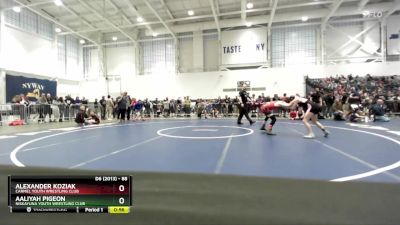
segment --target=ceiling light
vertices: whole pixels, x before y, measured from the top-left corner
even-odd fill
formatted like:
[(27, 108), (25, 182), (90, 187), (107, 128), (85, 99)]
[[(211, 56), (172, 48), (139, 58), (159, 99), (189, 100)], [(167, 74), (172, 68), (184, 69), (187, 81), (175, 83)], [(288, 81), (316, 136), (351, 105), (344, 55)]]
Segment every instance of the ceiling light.
[(60, 0), (54, 0), (54, 4), (58, 6), (62, 6), (63, 4), (64, 3)]
[(85, 44), (87, 42), (85, 40), (81, 39), (80, 42), (80, 44)]
[(302, 15), (301, 20), (304, 22), (308, 21), (309, 18), (307, 16), (303, 16)]
[(119, 39), (115, 36), (113, 37), (112, 38), (113, 41), (117, 41)]
[(192, 10), (188, 10), (188, 14), (189, 16), (193, 16), (194, 15), (194, 11)]
[(151, 34), (154, 36), (152, 37), (157, 37), (159, 35), (156, 33)]
[(60, 33), (62, 30), (61, 29), (57, 27), (56, 29), (55, 27), (55, 32)]
[(137, 22), (143, 22), (144, 21), (143, 17), (137, 17)]
[(17, 6), (16, 6), (12, 8), (14, 12), (18, 13), (21, 12), (21, 8)]
[(254, 6), (254, 4), (250, 2), (246, 4), (247, 9), (252, 9)]
[(246, 26), (249, 27), (253, 26), (252, 25), (252, 23), (250, 22), (246, 22)]

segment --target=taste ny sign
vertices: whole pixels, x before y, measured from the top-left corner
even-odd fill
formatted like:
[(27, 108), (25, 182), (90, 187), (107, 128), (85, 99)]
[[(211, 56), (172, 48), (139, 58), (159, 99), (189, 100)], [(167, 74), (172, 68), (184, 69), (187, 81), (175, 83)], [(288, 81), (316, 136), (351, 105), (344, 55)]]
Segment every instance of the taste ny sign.
[(224, 65), (253, 64), (261, 64), (266, 63), (267, 59), (267, 29), (263, 27), (261, 28), (257, 28), (240, 30), (222, 31), (221, 41), (222, 63)]

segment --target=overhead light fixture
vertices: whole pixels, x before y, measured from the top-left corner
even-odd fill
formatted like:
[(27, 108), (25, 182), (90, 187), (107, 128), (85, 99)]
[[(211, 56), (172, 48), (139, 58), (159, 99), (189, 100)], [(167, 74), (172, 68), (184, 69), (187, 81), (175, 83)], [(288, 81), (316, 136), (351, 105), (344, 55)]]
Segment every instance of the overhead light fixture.
[(253, 26), (252, 25), (252, 22), (246, 22), (246, 26), (249, 27)]
[(144, 21), (143, 17), (137, 17), (136, 21), (137, 19), (137, 22), (143, 22)]
[(56, 27), (55, 30), (56, 33), (60, 33), (62, 30), (60, 28)]
[(12, 8), (14, 12), (18, 13), (21, 12), (21, 8), (17, 6), (16, 6)]
[(188, 12), (187, 12), (189, 16), (193, 16), (194, 15), (194, 11), (192, 10), (188, 10)]
[(255, 5), (251, 2), (248, 2), (246, 5), (247, 9), (252, 9), (254, 6)]
[(301, 20), (304, 22), (308, 21), (309, 17), (308, 19), (308, 16), (303, 16), (302, 15)]
[(60, 0), (54, 0), (54, 4), (58, 6), (62, 6), (63, 4), (64, 3)]
[(85, 44), (87, 42), (83, 39), (81, 39), (80, 42), (80, 44)]
[(158, 35), (158, 33), (153, 33), (153, 35), (152, 33), (153, 37), (157, 37)]
[(119, 39), (115, 36), (113, 37), (112, 38), (113, 41), (117, 41)]

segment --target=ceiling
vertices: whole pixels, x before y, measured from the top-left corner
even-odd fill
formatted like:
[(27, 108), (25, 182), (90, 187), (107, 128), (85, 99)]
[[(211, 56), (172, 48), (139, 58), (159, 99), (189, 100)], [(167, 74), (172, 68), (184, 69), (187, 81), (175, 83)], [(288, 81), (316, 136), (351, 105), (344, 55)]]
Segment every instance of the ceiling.
[[(400, 8), (400, 0), (62, 0), (63, 6), (56, 6), (53, 0), (9, 0), (18, 5), (22, 5), (55, 22), (63, 30), (59, 35), (73, 34), (97, 43), (105, 42), (113, 36), (117, 36), (123, 40), (134, 42), (153, 35), (176, 37), (183, 33), (198, 31), (211, 30), (218, 32), (224, 29), (244, 26), (248, 23), (268, 26), (292, 23), (306, 24), (310, 23), (323, 24), (331, 21), (350, 16), (369, 19), (361, 14), (366, 11), (373, 12), (382, 12), (384, 16), (389, 13), (397, 13)], [(300, 21), (302, 16), (306, 16), (310, 19), (306, 22)], [(251, 1), (253, 9), (247, 9), (246, 4)], [(193, 10), (194, 16), (188, 16), (188, 10)], [(137, 17), (142, 17), (144, 21), (138, 22)]]

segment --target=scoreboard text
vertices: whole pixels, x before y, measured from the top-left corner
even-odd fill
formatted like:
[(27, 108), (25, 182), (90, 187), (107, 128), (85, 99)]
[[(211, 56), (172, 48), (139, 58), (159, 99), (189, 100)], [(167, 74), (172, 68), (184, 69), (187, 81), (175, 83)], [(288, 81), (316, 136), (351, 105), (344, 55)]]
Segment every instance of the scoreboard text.
[(52, 177), (36, 176), (32, 177), (24, 176), (9, 176), (8, 180), (9, 186), (9, 195), (8, 204), (10, 212), (17, 213), (60, 213), (64, 212), (85, 213), (129, 213), (132, 204), (131, 187), (132, 176), (92, 176)]

